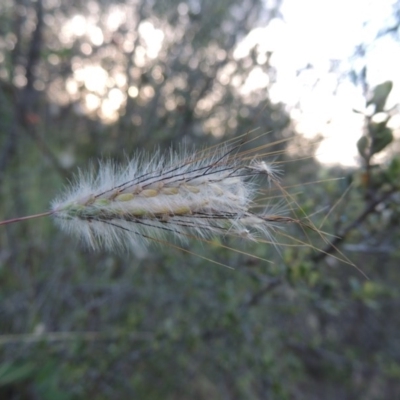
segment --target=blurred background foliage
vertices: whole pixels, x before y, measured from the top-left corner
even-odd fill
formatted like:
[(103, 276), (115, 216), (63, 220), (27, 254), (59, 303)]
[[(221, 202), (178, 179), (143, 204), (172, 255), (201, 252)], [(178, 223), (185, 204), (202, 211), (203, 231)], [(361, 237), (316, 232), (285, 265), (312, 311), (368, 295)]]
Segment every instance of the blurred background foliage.
[[(43, 211), (76, 171), (91, 159), (107, 156), (120, 161), (138, 149), (168, 148), (171, 144), (212, 145), (258, 127), (269, 134), (258, 140), (257, 144), (286, 139), (270, 149), (285, 153), (277, 160), (286, 161), (284, 185), (294, 187), (289, 202), (296, 201), (315, 224), (331, 235), (329, 245), (314, 231), (305, 236), (300, 228), (285, 231), (294, 237), (288, 244), (306, 241), (314, 246), (284, 246), (278, 249), (264, 244), (237, 243), (228, 239), (207, 244), (192, 242), (184, 248), (199, 255), (159, 246), (139, 254), (89, 253), (53, 227), (51, 220), (43, 219), (0, 228), (0, 399), (309, 399), (400, 399), (399, 227), (400, 213), (400, 159), (389, 120), (398, 110), (385, 107), (393, 82), (369, 88), (366, 67), (351, 78), (364, 89), (367, 113), (363, 112), (366, 126), (357, 145), (362, 162), (357, 169), (329, 168), (312, 159), (313, 144), (296, 134), (285, 106), (268, 101), (268, 90), (276, 74), (269, 62), (271, 54), (251, 47), (245, 57), (234, 57), (235, 46), (255, 27), (265, 25), (279, 14), (280, 1), (243, 0), (199, 1), (101, 0), (62, 2), (58, 0), (3, 0), (0, 4), (0, 214), (3, 219)], [(348, 256), (357, 269), (337, 260)], [(211, 263), (207, 258), (231, 266), (234, 271)], [(256, 87), (249, 85), (250, 78), (258, 80)], [(273, 261), (268, 263), (252, 255)]]

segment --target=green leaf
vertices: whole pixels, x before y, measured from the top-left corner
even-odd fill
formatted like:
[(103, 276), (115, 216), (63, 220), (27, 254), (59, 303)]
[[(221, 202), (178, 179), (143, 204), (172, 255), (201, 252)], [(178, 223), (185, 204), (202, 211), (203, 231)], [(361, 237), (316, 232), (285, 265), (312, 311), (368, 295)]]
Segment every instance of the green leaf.
[(24, 364), (8, 363), (4, 363), (0, 365), (0, 387), (3, 386), (12, 384), (20, 382), (32, 376), (35, 370), (35, 364), (29, 362)]
[(358, 141), (357, 143), (357, 147), (360, 155), (365, 159), (367, 159), (368, 155), (369, 140), (368, 139), (366, 136), (362, 136)]
[(385, 176), (388, 182), (389, 182), (396, 187), (400, 184), (399, 180), (400, 176), (400, 156), (397, 156), (392, 159), (388, 167), (385, 172)]
[(371, 104), (375, 105), (375, 113), (381, 112), (383, 111), (388, 97), (393, 87), (393, 82), (391, 81), (387, 81), (380, 84), (378, 85), (374, 88), (372, 98), (367, 102), (367, 106)]
[(393, 134), (391, 129), (386, 127), (385, 127), (380, 130), (376, 132), (373, 138), (371, 148), (371, 155), (377, 153), (381, 151), (390, 144), (393, 140)]

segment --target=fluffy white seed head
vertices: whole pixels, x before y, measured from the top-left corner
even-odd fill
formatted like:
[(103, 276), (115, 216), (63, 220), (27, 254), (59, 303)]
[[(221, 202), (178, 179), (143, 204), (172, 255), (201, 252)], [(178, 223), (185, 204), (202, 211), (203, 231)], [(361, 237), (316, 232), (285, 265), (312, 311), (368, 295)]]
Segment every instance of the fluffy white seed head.
[(241, 154), (237, 151), (240, 146), (234, 147), (221, 146), (215, 149), (191, 152), (186, 149), (178, 152), (173, 151), (163, 154), (158, 150), (151, 156), (147, 154), (137, 155), (125, 165), (118, 165), (111, 162), (100, 162), (97, 172), (93, 167), (86, 173), (80, 173), (75, 182), (63, 196), (53, 202), (52, 211), (58, 224), (71, 235), (76, 236), (93, 248), (101, 246), (111, 249), (118, 247), (123, 247), (135, 250), (152, 242), (159, 242), (172, 238), (177, 241), (185, 241), (193, 237), (207, 239), (221, 235), (226, 235), (255, 240), (261, 236), (271, 241), (274, 228), (290, 220), (272, 209), (266, 209), (261, 213), (252, 212), (260, 183), (254, 179), (258, 176), (264, 176), (267, 182), (276, 182), (279, 172), (273, 165), (254, 157), (250, 157), (248, 152)]

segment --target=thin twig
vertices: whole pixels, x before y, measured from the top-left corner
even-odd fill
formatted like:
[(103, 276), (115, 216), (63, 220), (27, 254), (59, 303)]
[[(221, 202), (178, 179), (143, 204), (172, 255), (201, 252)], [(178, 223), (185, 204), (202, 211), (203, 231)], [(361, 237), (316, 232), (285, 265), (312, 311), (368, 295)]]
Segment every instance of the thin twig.
[(377, 206), (387, 200), (397, 190), (393, 189), (384, 193), (378, 198), (372, 201), (368, 204), (360, 215), (341, 232), (334, 235), (335, 237), (328, 245), (323, 251), (315, 255), (312, 259), (312, 261), (317, 262), (321, 261), (328, 255), (332, 253), (337, 250), (337, 246), (342, 242), (351, 231), (359, 226), (370, 214), (374, 212)]

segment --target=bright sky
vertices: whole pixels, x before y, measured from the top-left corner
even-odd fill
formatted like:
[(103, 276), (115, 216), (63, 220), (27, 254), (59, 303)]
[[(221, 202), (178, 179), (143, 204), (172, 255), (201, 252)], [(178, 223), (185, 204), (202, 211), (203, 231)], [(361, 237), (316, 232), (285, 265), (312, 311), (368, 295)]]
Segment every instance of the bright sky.
[[(277, 71), (277, 82), (270, 92), (273, 101), (280, 101), (287, 104), (293, 118), (297, 123), (297, 129), (309, 137), (321, 133), (327, 138), (322, 144), (318, 152), (320, 161), (328, 163), (339, 163), (345, 165), (354, 165), (357, 161), (357, 152), (355, 144), (362, 132), (363, 117), (353, 112), (353, 108), (360, 110), (365, 110), (365, 101), (360, 87), (355, 87), (345, 75), (352, 67), (360, 70), (366, 60), (352, 59), (356, 45), (367, 44), (366, 62), (368, 82), (372, 87), (387, 80), (394, 80), (394, 87), (388, 102), (392, 106), (399, 103), (400, 93), (400, 44), (389, 37), (375, 41), (376, 34), (383, 28), (391, 25), (394, 0), (284, 0), (282, 8), (283, 19), (276, 19), (266, 28), (258, 28), (249, 35), (246, 40), (260, 43), (265, 49), (274, 51), (272, 62)], [(340, 62), (339, 72), (330, 72), (332, 60)], [(312, 69), (305, 69), (308, 64), (313, 65)], [(392, 123), (400, 125), (398, 119)], [(344, 74), (339, 81), (340, 73)], [(303, 69), (302, 74), (297, 72)]]
[[(362, 134), (364, 119), (362, 115), (354, 113), (353, 108), (365, 112), (365, 100), (361, 87), (357, 87), (350, 81), (348, 73), (352, 68), (358, 72), (366, 64), (368, 82), (371, 88), (387, 80), (394, 81), (394, 87), (388, 101), (390, 107), (400, 103), (400, 44), (388, 35), (376, 41), (376, 36), (382, 28), (393, 25), (393, 5), (397, 0), (283, 0), (281, 11), (283, 17), (272, 20), (267, 27), (256, 28), (236, 47), (234, 58), (245, 57), (254, 46), (258, 45), (260, 66), (266, 61), (265, 55), (268, 50), (273, 52), (271, 63), (277, 71), (276, 82), (270, 87), (269, 78), (259, 65), (254, 68), (241, 91), (244, 95), (254, 89), (267, 88), (272, 101), (286, 104), (298, 131), (311, 138), (321, 133), (325, 138), (318, 152), (320, 162), (354, 166), (358, 162), (356, 143)], [(110, 76), (99, 66), (73, 64), (74, 78), (66, 83), (69, 94), (77, 92), (77, 82), (83, 82), (90, 92), (85, 99), (86, 111), (97, 110), (100, 117), (114, 121), (119, 117), (118, 110), (126, 96), (124, 86), (127, 80), (122, 76), (112, 76), (112, 82), (118, 86), (109, 91), (107, 100), (100, 100), (109, 84)], [(141, 22), (138, 33), (146, 40), (147, 48), (136, 51), (135, 63), (140, 66), (145, 62), (145, 57), (156, 58), (161, 48), (164, 35), (149, 22)], [(71, 19), (62, 30), (65, 40), (73, 40), (86, 32), (92, 43), (99, 45), (103, 40), (103, 34), (96, 24), (78, 15)], [(355, 47), (361, 44), (366, 45), (366, 54), (363, 59), (354, 57)], [(116, 8), (108, 17), (117, 26), (123, 19)], [(400, 132), (400, 111), (399, 116), (389, 121)], [(136, 97), (138, 93), (137, 87), (129, 87), (128, 96)], [(81, 51), (91, 53), (91, 46), (87, 44)]]

